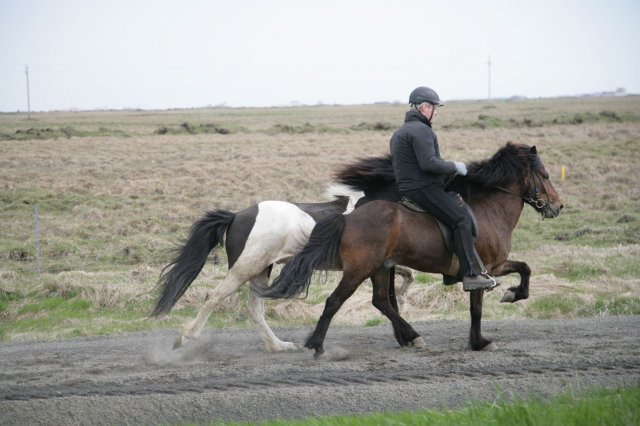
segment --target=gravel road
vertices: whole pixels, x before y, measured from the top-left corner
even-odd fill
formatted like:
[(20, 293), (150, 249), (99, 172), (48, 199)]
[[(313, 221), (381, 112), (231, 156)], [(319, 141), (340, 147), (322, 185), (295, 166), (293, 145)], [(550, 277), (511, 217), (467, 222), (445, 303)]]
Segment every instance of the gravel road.
[[(362, 413), (462, 406), (473, 401), (501, 402), (528, 396), (548, 397), (570, 391), (577, 393), (597, 387), (640, 386), (640, 316), (559, 320), (484, 321), (483, 335), (494, 340), (498, 347), (495, 351), (473, 352), (467, 348), (469, 321), (434, 321), (415, 323), (414, 328), (425, 337), (428, 349), (398, 348), (388, 324), (371, 327), (331, 327), (324, 347), (333, 353), (333, 360), (315, 360), (308, 350), (276, 354), (267, 354), (255, 330), (206, 330), (201, 338), (176, 351), (171, 349), (177, 331), (169, 330), (49, 342), (7, 342), (0, 344), (0, 423), (4, 425), (21, 424), (148, 424), (226, 420), (256, 421), (261, 419), (292, 418), (333, 414)], [(311, 330), (306, 327), (278, 329), (277, 336), (301, 343)]]

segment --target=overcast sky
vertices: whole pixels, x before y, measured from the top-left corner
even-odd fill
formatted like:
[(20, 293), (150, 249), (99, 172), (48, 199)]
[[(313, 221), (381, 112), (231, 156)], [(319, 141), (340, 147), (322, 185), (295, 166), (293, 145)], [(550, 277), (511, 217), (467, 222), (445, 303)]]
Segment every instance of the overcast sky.
[(491, 58), (491, 95), (494, 99), (513, 96), (542, 97), (584, 94), (625, 88), (628, 93), (640, 93), (640, 1), (636, 0), (365, 0), (245, 0), (239, 1), (191, 0), (0, 0), (0, 111), (27, 110), (25, 64), (29, 67), (31, 109), (35, 111), (63, 109), (181, 108), (223, 105), (232, 106), (277, 106), (293, 104), (356, 104), (389, 101), (406, 102), (411, 89), (424, 84), (437, 90), (443, 100), (482, 99), (489, 97), (488, 58)]

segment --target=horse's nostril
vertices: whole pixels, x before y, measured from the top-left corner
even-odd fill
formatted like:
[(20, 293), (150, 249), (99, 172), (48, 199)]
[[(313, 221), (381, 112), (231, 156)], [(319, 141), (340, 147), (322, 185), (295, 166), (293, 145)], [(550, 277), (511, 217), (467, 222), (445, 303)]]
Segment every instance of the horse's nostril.
[(564, 206), (562, 203), (559, 207), (560, 210), (562, 210)]

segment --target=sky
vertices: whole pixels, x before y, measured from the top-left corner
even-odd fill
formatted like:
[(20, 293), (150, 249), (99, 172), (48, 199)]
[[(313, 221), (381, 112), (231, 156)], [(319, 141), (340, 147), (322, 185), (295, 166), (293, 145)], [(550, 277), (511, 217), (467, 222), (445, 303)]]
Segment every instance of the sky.
[(525, 96), (531, 98), (569, 96), (625, 89), (627, 93), (640, 93), (640, 1), (636, 0), (321, 0), (225, 0), (0, 0), (0, 112), (27, 111), (27, 66), (31, 111), (67, 110), (196, 108), (209, 106), (252, 107), (329, 104), (365, 104), (379, 102), (407, 102), (410, 91), (420, 85), (433, 87), (444, 101)]

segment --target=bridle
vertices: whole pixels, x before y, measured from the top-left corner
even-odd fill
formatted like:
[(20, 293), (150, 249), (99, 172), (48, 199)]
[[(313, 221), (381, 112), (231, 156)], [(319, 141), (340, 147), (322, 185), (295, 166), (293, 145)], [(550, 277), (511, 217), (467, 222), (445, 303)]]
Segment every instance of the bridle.
[[(541, 193), (538, 189), (536, 178), (542, 183), (541, 177), (539, 176), (540, 172), (540, 160), (538, 156), (536, 158), (534, 166), (529, 168), (531, 180), (533, 184), (533, 187), (528, 195), (523, 195), (515, 193), (503, 187), (495, 185), (489, 185), (485, 187), (495, 189), (512, 196), (523, 200), (527, 204), (531, 206), (544, 217), (545, 210), (550, 209), (551, 203), (541, 198)], [(457, 175), (453, 174), (445, 184), (445, 188), (449, 186), (453, 181)], [(542, 185), (543, 195), (545, 195), (548, 201), (548, 193), (543, 184)], [(467, 177), (467, 180), (477, 182), (482, 184), (484, 183)]]
[(528, 196), (519, 195), (505, 188), (497, 186), (492, 187), (500, 191), (521, 199), (526, 203), (531, 206), (537, 211), (543, 214), (546, 209), (550, 208), (550, 203), (548, 200), (548, 193), (543, 184), (542, 186), (543, 194), (546, 196), (547, 200), (542, 199), (536, 181), (536, 177), (541, 180), (536, 166), (536, 170), (531, 169), (530, 174), (533, 185), (532, 190)]

